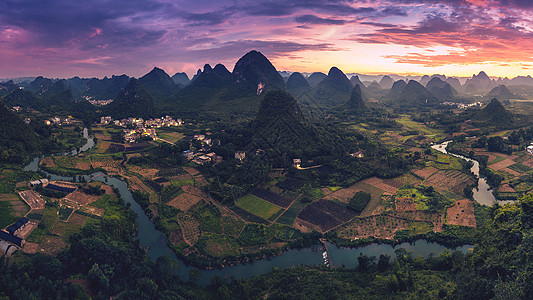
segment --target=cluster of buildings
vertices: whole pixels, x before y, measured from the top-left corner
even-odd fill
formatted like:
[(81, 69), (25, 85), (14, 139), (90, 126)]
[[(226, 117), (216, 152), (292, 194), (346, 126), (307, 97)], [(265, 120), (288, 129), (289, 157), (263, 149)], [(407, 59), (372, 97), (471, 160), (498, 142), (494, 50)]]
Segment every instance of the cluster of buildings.
[(87, 96), (83, 97), (90, 103), (95, 106), (105, 106), (113, 102), (113, 99), (103, 100), (96, 100), (92, 99), (92, 97)]
[(200, 165), (202, 165), (209, 162), (218, 163), (222, 162), (223, 161), (223, 157), (222, 156), (218, 156), (215, 152), (211, 152), (206, 154), (205, 152), (196, 152), (191, 150), (187, 150), (183, 152), (183, 155), (189, 160)]
[[(223, 157), (218, 155), (214, 152), (209, 152), (210, 147), (213, 145), (214, 140), (208, 136), (212, 133), (208, 133), (195, 135), (189, 139), (201, 142), (202, 148), (197, 150), (187, 150), (182, 153), (186, 158), (186, 159), (198, 164), (202, 165), (209, 162), (218, 163), (223, 162)], [(221, 142), (217, 140), (219, 146)]]
[(158, 128), (165, 127), (178, 126), (183, 125), (183, 121), (180, 119), (176, 120), (168, 115), (164, 117), (146, 120), (142, 118), (136, 118), (130, 117), (126, 119), (117, 120), (113, 120), (110, 116), (101, 117), (100, 122), (101, 125), (107, 125), (112, 123), (117, 126), (124, 127), (128, 127), (126, 126), (132, 125), (136, 127), (145, 127)]
[(450, 102), (446, 101), (448, 102), (444, 102), (441, 104), (451, 106), (455, 106), (460, 109), (466, 109), (470, 107), (476, 107), (474, 106), (480, 107), (482, 106), (482, 102), (476, 102), (469, 104), (458, 103)]
[(53, 117), (53, 118), (45, 120), (44, 123), (47, 125), (70, 125), (73, 123), (73, 119), (69, 118), (67, 118)]
[(154, 128), (139, 127), (135, 129), (125, 129), (123, 130), (125, 142), (132, 143), (136, 142), (140, 137), (149, 137), (153, 140), (157, 139), (156, 129)]
[(133, 129), (125, 129), (123, 130), (125, 142), (134, 143), (138, 139), (142, 137), (151, 137), (154, 141), (157, 137), (156, 128), (176, 126), (184, 125), (181, 119), (176, 120), (168, 115), (164, 117), (146, 120), (142, 118), (135, 118), (131, 117), (126, 119), (117, 120), (113, 120), (110, 116), (101, 117), (99, 125), (104, 125), (113, 124), (117, 126), (130, 128), (133, 127)]
[(22, 217), (12, 225), (8, 226), (6, 230), (0, 230), (0, 256), (10, 256), (18, 247), (20, 248), (24, 245), (25, 241), (22, 237), (20, 237), (22, 231), (30, 224), (30, 220), (26, 217)]

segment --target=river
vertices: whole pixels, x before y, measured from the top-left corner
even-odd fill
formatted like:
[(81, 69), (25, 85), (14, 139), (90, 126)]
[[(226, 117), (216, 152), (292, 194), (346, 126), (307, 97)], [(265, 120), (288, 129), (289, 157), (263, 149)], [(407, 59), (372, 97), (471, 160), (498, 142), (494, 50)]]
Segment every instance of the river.
[[(167, 245), (167, 238), (163, 233), (157, 230), (154, 225), (145, 214), (142, 208), (134, 200), (125, 182), (117, 178), (109, 177), (99, 171), (98, 173), (83, 176), (86, 181), (90, 180), (103, 182), (116, 188), (125, 202), (131, 204), (131, 208), (137, 215), (136, 222), (138, 230), (137, 237), (142, 248), (149, 248), (148, 253), (150, 259), (154, 261), (161, 256), (167, 256), (178, 261), (178, 274), (187, 281), (191, 267), (186, 265)], [(227, 279), (234, 277), (238, 279), (251, 277), (269, 272), (274, 268), (287, 268), (300, 265), (320, 265), (325, 264), (322, 255), (323, 247), (317, 244), (308, 248), (300, 249), (291, 249), (278, 256), (256, 261), (252, 263), (235, 265), (213, 270), (202, 270), (202, 275), (198, 283), (204, 285), (209, 284), (211, 278), (217, 275)], [(394, 257), (397, 249), (403, 248), (419, 256), (427, 257), (432, 253), (440, 253), (447, 250), (453, 250), (467, 252), (473, 245), (466, 245), (451, 249), (441, 245), (423, 240), (419, 240), (412, 243), (404, 243), (394, 247), (387, 244), (371, 244), (366, 246), (355, 248), (338, 247), (330, 243), (328, 245), (330, 262), (335, 266), (344, 266), (350, 268), (357, 267), (357, 257), (361, 254), (378, 257), (382, 254)], [(41, 158), (37, 157), (24, 168), (25, 171), (38, 171)], [(86, 129), (84, 129), (84, 136), (87, 140), (87, 144), (80, 148), (82, 152), (94, 147), (94, 140), (87, 135)], [(47, 173), (54, 180), (61, 180), (72, 181), (74, 178)]]
[(479, 172), (480, 170), (478, 161), (456, 154), (447, 152), (446, 148), (451, 141), (444, 141), (446, 142), (430, 146), (434, 149), (442, 153), (448, 154), (465, 160), (473, 163), (471, 171), (478, 179), (478, 186), (473, 189), (473, 199), (480, 204), (490, 206), (494, 205), (496, 203), (502, 204), (514, 202), (515, 201), (501, 201), (496, 199), (492, 193), (492, 189), (487, 182), (485, 178), (479, 176)]

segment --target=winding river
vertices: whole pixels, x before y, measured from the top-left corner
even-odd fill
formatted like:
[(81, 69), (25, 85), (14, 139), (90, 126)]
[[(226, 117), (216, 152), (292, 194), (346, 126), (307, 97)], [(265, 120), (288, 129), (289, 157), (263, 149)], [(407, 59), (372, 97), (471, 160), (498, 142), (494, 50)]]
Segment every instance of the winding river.
[[(167, 245), (167, 238), (163, 233), (157, 230), (154, 225), (145, 214), (142, 208), (134, 200), (125, 182), (119, 179), (107, 176), (101, 172), (83, 176), (86, 181), (90, 180), (103, 182), (116, 188), (125, 202), (131, 204), (131, 208), (137, 215), (136, 221), (138, 229), (137, 237), (142, 248), (149, 248), (148, 255), (153, 261), (162, 256), (168, 256), (178, 261), (178, 274), (187, 281), (189, 277), (189, 272), (192, 267), (185, 264)], [(202, 270), (202, 275), (198, 283), (206, 286), (215, 275), (228, 279), (233, 277), (238, 279), (251, 277), (269, 272), (274, 268), (287, 268), (300, 265), (320, 265), (324, 264), (321, 245), (315, 245), (308, 248), (300, 249), (291, 249), (278, 256), (256, 261), (252, 263), (235, 265), (213, 270)], [(412, 243), (404, 243), (394, 247), (387, 244), (372, 244), (362, 247), (354, 248), (338, 247), (328, 242), (329, 260), (334, 266), (357, 267), (357, 257), (361, 254), (377, 257), (382, 254), (394, 257), (397, 249), (403, 248), (419, 256), (427, 257), (432, 253), (440, 253), (447, 250), (455, 250), (467, 252), (473, 245), (466, 245), (451, 249), (441, 245), (423, 240), (418, 240)], [(41, 158), (37, 157), (23, 169), (27, 171), (38, 171)], [(84, 136), (88, 142), (81, 148), (81, 153), (93, 147), (95, 143), (87, 134), (87, 129), (84, 129)], [(47, 173), (54, 180), (61, 180), (72, 181), (74, 178)], [(63, 155), (74, 154), (78, 152), (70, 152)]]
[(487, 182), (485, 178), (479, 176), (479, 172), (480, 170), (478, 161), (459, 155), (453, 153), (449, 153), (446, 148), (451, 141), (446, 141), (440, 144), (430, 146), (437, 151), (457, 157), (473, 163), (471, 170), (474, 175), (478, 178), (478, 186), (473, 189), (473, 199), (480, 204), (490, 206), (494, 205), (496, 203), (503, 204), (512, 202), (514, 201), (501, 201), (496, 199), (492, 193), (492, 189)]

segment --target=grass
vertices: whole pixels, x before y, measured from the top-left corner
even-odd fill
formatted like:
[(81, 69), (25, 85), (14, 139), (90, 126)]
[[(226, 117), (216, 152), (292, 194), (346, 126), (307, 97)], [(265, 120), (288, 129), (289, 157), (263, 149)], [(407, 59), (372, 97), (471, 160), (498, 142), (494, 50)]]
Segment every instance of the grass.
[(185, 185), (194, 185), (194, 179), (187, 179), (185, 180), (175, 180), (171, 181), (171, 184), (174, 186), (181, 187)]
[(277, 213), (281, 210), (281, 208), (271, 203), (261, 199), (253, 195), (249, 194), (240, 198), (236, 201), (236, 205), (241, 208), (255, 215), (267, 220), (272, 216)]
[(298, 214), (308, 203), (303, 203), (299, 200), (296, 200), (283, 214), (277, 219), (277, 223), (283, 224), (290, 225), (292, 226)]
[(397, 122), (411, 129), (416, 130), (425, 134), (426, 135), (438, 135), (442, 133), (440, 130), (430, 128), (426, 126), (425, 125), (411, 120), (409, 116), (405, 115), (398, 119), (397, 118)]
[(162, 139), (163, 139), (172, 143), (175, 143), (180, 140), (186, 135), (182, 134), (184, 133), (178, 132), (173, 131), (159, 130), (160, 129), (156, 130), (157, 136)]
[(13, 215), (12, 206), (10, 202), (8, 201), (1, 201), (0, 204), (0, 228), (3, 228), (17, 221), (18, 217)]
[(531, 171), (531, 168), (522, 164), (518, 163), (516, 163), (512, 165), (508, 168), (518, 172), (523, 173), (525, 173)]
[(342, 187), (340, 186), (328, 186), (328, 189), (333, 192), (337, 191), (338, 190), (342, 189)]
[(506, 159), (504, 157), (496, 156), (496, 158), (488, 163), (488, 165), (491, 165), (502, 161)]

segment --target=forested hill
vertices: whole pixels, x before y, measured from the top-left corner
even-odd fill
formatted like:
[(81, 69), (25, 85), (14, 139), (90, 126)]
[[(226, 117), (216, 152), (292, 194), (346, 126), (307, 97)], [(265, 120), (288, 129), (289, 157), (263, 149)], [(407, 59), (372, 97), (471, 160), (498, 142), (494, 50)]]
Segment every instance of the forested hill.
[(7, 108), (0, 99), (0, 162), (9, 163), (22, 163), (28, 159), (30, 153), (32, 153), (41, 149), (41, 143), (39, 140), (39, 136), (13, 112)]

